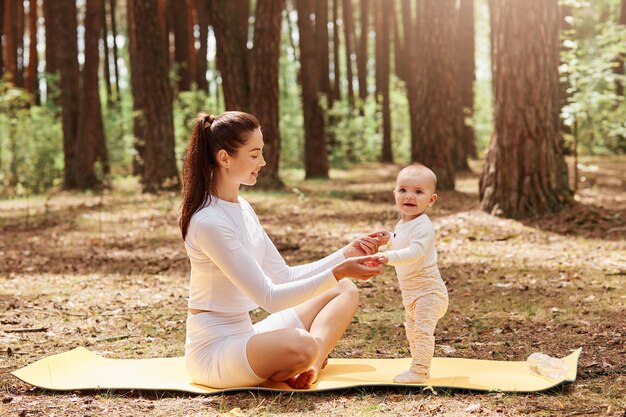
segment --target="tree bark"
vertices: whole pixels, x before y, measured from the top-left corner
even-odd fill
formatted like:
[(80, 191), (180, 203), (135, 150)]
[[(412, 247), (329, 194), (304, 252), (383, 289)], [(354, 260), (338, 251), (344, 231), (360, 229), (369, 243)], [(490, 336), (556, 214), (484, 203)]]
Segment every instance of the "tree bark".
[(346, 77), (348, 89), (347, 95), (350, 108), (354, 109), (354, 95), (353, 78), (354, 78), (352, 66), (352, 52), (354, 49), (354, 28), (352, 6), (352, 0), (343, 0), (342, 7), (345, 46), (344, 44), (346, 63)]
[(38, 0), (30, 0), (29, 9), (29, 61), (25, 86), (31, 95), (32, 99), (35, 104), (40, 104), (40, 98), (38, 84), (38, 73), (37, 68), (38, 64), (37, 49), (37, 27), (38, 5)]
[(196, 82), (199, 90), (208, 92), (207, 70), (208, 70), (207, 52), (208, 32), (209, 21), (208, 16), (208, 11), (206, 3), (204, 0), (195, 0), (197, 11), (199, 30), (199, 48), (197, 52)]
[(175, 158), (172, 99), (172, 95), (168, 81), (168, 73), (166, 53), (163, 49), (162, 31), (158, 19), (156, 4), (153, 0), (128, 0), (130, 26), (129, 34), (131, 38), (131, 66), (136, 67), (132, 71), (133, 94), (138, 103), (139, 117), (143, 120), (142, 127), (144, 149), (143, 154), (143, 184), (145, 192), (155, 192), (159, 190), (177, 188), (179, 181)]
[(317, 43), (316, 47), (318, 55), (317, 66), (318, 66), (319, 84), (320, 92), (328, 95), (330, 92), (330, 73), (329, 50), (328, 16), (328, 0), (316, 0), (315, 23), (315, 36)]
[(254, 45), (251, 58), (252, 63), (250, 87), (251, 91), (251, 113), (257, 117), (261, 125), (265, 144), (263, 153), (267, 164), (261, 172), (259, 184), (265, 188), (280, 188), (283, 184), (279, 177), (280, 147), (279, 112), (279, 67), (282, 13), (285, 5), (285, 0), (257, 1), (254, 34)]
[(456, 36), (457, 30), (455, 0), (442, 0), (437, 2), (420, 2), (418, 12), (418, 46), (415, 60), (418, 64), (417, 79), (416, 116), (413, 127), (417, 129), (415, 136), (416, 141), (412, 143), (412, 160), (420, 162), (430, 167), (438, 175), (438, 189), (454, 189), (454, 146), (459, 141), (462, 118), (460, 99), (458, 91), (458, 61), (456, 53)]
[(176, 74), (178, 79), (177, 81), (178, 91), (186, 91), (190, 90), (191, 79), (190, 70), (190, 50), (188, 28), (188, 12), (187, 1), (183, 0), (172, 1), (173, 15), (174, 43), (174, 61)]
[(99, 185), (102, 180), (96, 175), (95, 166), (96, 160), (101, 163), (103, 174), (109, 174), (109, 167), (104, 134), (98, 83), (99, 55), (99, 43), (102, 27), (102, 20), (104, 0), (87, 0), (86, 5), (85, 24), (85, 59), (82, 72), (82, 91), (76, 154), (81, 156), (77, 160), (76, 184), (78, 188), (85, 189), (93, 188)]
[[(5, 5), (7, 0), (0, 0), (0, 40), (3, 36), (4, 34), (4, 13)], [(4, 64), (4, 49), (2, 46), (2, 42), (0, 42), (0, 77), (4, 76), (5, 69)]]
[(324, 119), (323, 113), (319, 101), (319, 95), (317, 67), (316, 63), (317, 57), (313, 28), (313, 24), (310, 19), (314, 11), (314, 0), (297, 0), (297, 5), (300, 51), (300, 78), (302, 89), (302, 96), (305, 138), (305, 175), (306, 179), (315, 178), (328, 178), (329, 168)]
[(118, 106), (120, 102), (120, 85), (119, 81), (120, 79), (118, 61), (117, 33), (116, 14), (116, 0), (110, 0), (109, 7), (110, 11), (111, 23), (111, 33), (113, 40), (113, 65), (115, 81), (115, 96)]
[[(370, 0), (360, 0), (360, 26), (359, 47), (356, 54), (357, 68), (357, 73), (359, 88), (359, 96), (362, 103), (367, 99), (367, 72), (369, 25), (369, 8)], [(395, 3), (391, 3), (392, 6)]]
[(389, 23), (391, 11), (391, 6), (386, 4), (385, 0), (376, 0), (376, 12), (375, 16), (376, 36), (376, 89), (377, 93), (376, 98), (380, 106), (383, 117), (383, 136), (381, 158), (381, 162), (393, 162), (391, 135), (391, 122), (389, 85), (390, 57)]
[[(620, 78), (619, 77), (623, 77), (625, 73), (625, 55), (622, 53), (617, 57), (614, 72), (618, 76), (615, 82), (615, 92), (618, 97), (624, 97), (624, 87)], [(621, 1), (620, 13), (618, 21), (618, 24), (626, 26), (626, 0)]]
[(468, 157), (476, 158), (475, 134), (472, 122), (474, 111), (475, 56), (474, 25), (474, 0), (460, 0), (458, 40), (459, 74), (459, 89), (463, 114), (463, 120), (460, 139), (457, 144), (456, 163), (456, 169), (460, 171), (469, 171)]
[(15, 30), (15, 39), (17, 63), (17, 70), (15, 76), (15, 85), (21, 88), (25, 87), (24, 80), (24, 66), (25, 60), (24, 43), (25, 17), (24, 4), (23, 0), (14, 0), (15, 8), (15, 14), (16, 20), (14, 24)]
[(208, 3), (211, 22), (215, 32), (218, 56), (217, 63), (222, 79), (222, 88), (226, 110), (234, 110), (249, 111), (250, 107), (249, 63), (248, 58), (247, 41), (248, 25), (247, 21), (248, 13), (248, 0), (213, 0)]
[(17, 80), (18, 65), (17, 62), (18, 57), (17, 50), (17, 43), (16, 39), (17, 35), (16, 20), (16, 0), (4, 0), (3, 26), (4, 40), (4, 60), (5, 76), (8, 82), (16, 84)]
[(563, 154), (563, 140), (559, 131), (560, 93), (558, 68), (559, 64), (559, 13), (557, 0), (529, 0), (522, 2), (511, 0), (493, 0), (489, 2), (492, 31), (494, 114), (495, 128), (489, 147), (480, 183), (481, 206), (485, 211), (513, 218), (521, 218), (559, 210), (571, 202), (571, 193), (568, 186), (567, 169)]
[(56, 40), (55, 44), (51, 45), (55, 56), (54, 60), (60, 74), (59, 87), (63, 136), (64, 162), (64, 177), (63, 186), (67, 189), (78, 188), (77, 175), (78, 160), (80, 156), (77, 152), (80, 95), (79, 90), (79, 78), (80, 74), (78, 62), (77, 35), (77, 12), (74, 0), (45, 0), (50, 3), (52, 17), (49, 28), (57, 32), (54, 36)]
[(111, 81), (110, 60), (110, 53), (108, 43), (108, 33), (107, 12), (106, 1), (103, 1), (102, 4), (103, 11), (102, 12), (102, 29), (103, 51), (103, 69), (105, 85), (107, 107), (111, 107), (114, 101), (113, 97)]

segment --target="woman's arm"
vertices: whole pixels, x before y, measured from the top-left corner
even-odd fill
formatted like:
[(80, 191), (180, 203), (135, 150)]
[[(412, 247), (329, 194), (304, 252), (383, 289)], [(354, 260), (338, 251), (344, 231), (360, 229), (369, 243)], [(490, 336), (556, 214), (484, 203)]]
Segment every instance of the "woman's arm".
[(316, 295), (336, 285), (337, 281), (330, 267), (297, 281), (276, 284), (265, 274), (251, 254), (239, 240), (236, 232), (224, 224), (217, 222), (201, 222), (193, 232), (193, 242), (202, 252), (206, 254), (233, 284), (257, 304), (269, 312), (275, 312), (303, 302)]

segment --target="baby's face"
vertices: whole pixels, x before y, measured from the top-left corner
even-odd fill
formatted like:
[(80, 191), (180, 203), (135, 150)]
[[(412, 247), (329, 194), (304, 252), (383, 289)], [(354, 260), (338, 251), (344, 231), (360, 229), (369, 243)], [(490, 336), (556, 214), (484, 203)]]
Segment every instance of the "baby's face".
[(401, 171), (397, 179), (394, 194), (396, 206), (402, 215), (402, 220), (407, 221), (414, 219), (423, 213), (436, 202), (437, 196), (434, 192), (434, 184), (431, 177), (421, 170), (413, 169)]

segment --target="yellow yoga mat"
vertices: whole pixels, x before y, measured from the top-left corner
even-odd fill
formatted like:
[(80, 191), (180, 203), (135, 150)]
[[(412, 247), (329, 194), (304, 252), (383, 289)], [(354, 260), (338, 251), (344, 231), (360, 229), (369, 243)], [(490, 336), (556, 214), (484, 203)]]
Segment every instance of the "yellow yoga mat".
[[(109, 359), (96, 354), (85, 348), (80, 347), (67, 352), (46, 357), (11, 373), (16, 377), (33, 386), (53, 390), (87, 390), (130, 389), (168, 391), (179, 391), (203, 394), (210, 394), (244, 390), (295, 391), (283, 383), (268, 382), (259, 387), (239, 387), (231, 389), (216, 389), (191, 383), (187, 375), (183, 358), (125, 359)], [(566, 382), (574, 382), (577, 374), (577, 364), (582, 348), (564, 358), (570, 367), (566, 378), (554, 381), (531, 373), (526, 362), (499, 361), (453, 358), (433, 358), (431, 370), (431, 377), (424, 386), (441, 387), (484, 391), (531, 392), (546, 390)], [(397, 359), (348, 359), (330, 358), (327, 367), (320, 373), (319, 382), (310, 391), (323, 391), (372, 386), (417, 386), (392, 383), (393, 376), (407, 369), (411, 358)]]

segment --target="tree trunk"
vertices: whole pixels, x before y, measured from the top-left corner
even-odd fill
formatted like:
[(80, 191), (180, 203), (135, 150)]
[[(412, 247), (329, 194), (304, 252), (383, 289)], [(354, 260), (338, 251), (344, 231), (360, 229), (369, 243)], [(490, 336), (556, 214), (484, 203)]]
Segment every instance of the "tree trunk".
[(188, 58), (188, 64), (190, 80), (190, 84), (195, 82), (196, 78), (197, 62), (197, 55), (195, 45), (196, 41), (194, 32), (194, 28), (198, 23), (196, 8), (195, 4), (197, 0), (187, 0), (187, 15), (188, 21), (186, 27), (187, 31), (188, 43), (189, 47), (188, 48), (189, 53)]
[(144, 105), (141, 101), (143, 95), (140, 89), (140, 81), (141, 75), (139, 71), (140, 66), (134, 63), (137, 58), (135, 54), (137, 50), (135, 21), (133, 14), (133, 9), (130, 3), (127, 3), (127, 19), (129, 47), (130, 75), (130, 79), (131, 91), (133, 99), (133, 129), (135, 154), (133, 160), (133, 175), (139, 176), (143, 182), (144, 176), (145, 142), (144, 141), (145, 121), (141, 114), (140, 114)]
[(348, 89), (348, 100), (350, 108), (353, 109), (354, 107), (353, 68), (352, 70), (352, 52), (354, 49), (354, 28), (352, 6), (352, 0), (343, 0), (342, 6), (345, 44), (344, 46), (346, 61), (346, 77)]
[(249, 65), (248, 60), (247, 41), (248, 25), (247, 21), (248, 13), (248, 0), (213, 0), (208, 3), (211, 22), (215, 32), (218, 56), (217, 63), (222, 79), (222, 88), (225, 104), (227, 110), (236, 110), (249, 111), (250, 107)]
[[(8, 0), (0, 0), (0, 41), (4, 34), (4, 17), (5, 5), (7, 1)], [(5, 70), (4, 65), (4, 49), (2, 46), (2, 42), (0, 42), (0, 77), (3, 77), (4, 75)]]
[[(615, 82), (615, 89), (617, 97), (624, 97), (624, 87), (620, 78), (624, 76), (625, 72), (625, 67), (624, 69), (625, 61), (625, 57), (623, 53), (617, 57), (614, 72), (618, 77)], [(620, 13), (619, 17), (618, 24), (626, 26), (626, 0), (621, 1)]]
[(328, 178), (329, 167), (326, 140), (324, 117), (319, 101), (319, 90), (318, 85), (319, 77), (316, 63), (317, 57), (313, 27), (310, 17), (314, 11), (314, 0), (297, 0), (297, 5), (300, 51), (300, 78), (302, 89), (302, 96), (305, 138), (305, 178)]
[(18, 56), (17, 51), (16, 4), (17, 0), (4, 0), (4, 20), (3, 24), (4, 42), (4, 56), (5, 76), (7, 81), (16, 85), (17, 81), (18, 63), (17, 64)]
[(102, 28), (103, 0), (86, 0), (86, 11), (84, 23), (85, 29), (84, 37), (85, 41), (85, 58), (82, 73), (82, 96), (78, 132), (77, 148), (76, 153), (81, 156), (77, 161), (76, 181), (78, 188), (85, 189), (93, 188), (99, 184), (101, 180), (97, 175), (95, 169), (95, 162), (99, 161), (102, 166), (102, 172), (108, 175), (109, 169), (104, 133), (99, 92), (98, 78), (99, 60), (99, 41)]
[(174, 43), (174, 63), (178, 81), (177, 80), (178, 91), (186, 91), (190, 90), (191, 79), (190, 72), (190, 50), (188, 30), (188, 12), (187, 1), (183, 0), (172, 1), (173, 15)]
[(558, 67), (559, 63), (559, 13), (557, 0), (529, 0), (522, 2), (511, 0), (491, 0), (489, 4), (490, 8), (492, 35), (494, 114), (494, 130), (480, 181), (480, 197), (483, 210), (513, 218), (520, 218), (559, 210), (571, 201), (571, 193), (568, 186), (567, 169), (563, 154), (563, 141), (559, 131), (560, 94)]
[(26, 88), (31, 95), (32, 99), (35, 104), (40, 104), (40, 100), (38, 84), (38, 73), (37, 68), (38, 64), (37, 49), (37, 27), (38, 5), (38, 0), (30, 0), (29, 9), (29, 61), (26, 80)]
[(111, 107), (114, 101), (112, 94), (111, 78), (110, 63), (110, 56), (108, 42), (108, 35), (107, 12), (106, 1), (103, 1), (102, 4), (103, 11), (102, 12), (102, 29), (103, 51), (103, 67), (105, 86), (107, 107)]
[(401, 69), (398, 74), (405, 82), (409, 107), (409, 112), (410, 132), (411, 138), (410, 142), (412, 155), (417, 152), (416, 146), (418, 142), (418, 128), (417, 124), (419, 107), (418, 104), (418, 69), (415, 57), (417, 53), (416, 49), (417, 21), (412, 17), (411, 0), (402, 0), (401, 7), (402, 14), (403, 44), (401, 57), (397, 59), (398, 65)]
[(383, 136), (381, 158), (381, 162), (393, 162), (391, 135), (391, 123), (389, 85), (390, 58), (389, 33), (389, 23), (392, 6), (385, 4), (385, 0), (376, 0), (376, 12), (375, 16), (376, 34), (376, 100), (382, 108), (381, 109), (383, 116)]
[(332, 89), (332, 93), (329, 97), (329, 107), (332, 107), (335, 100), (341, 100), (340, 75), (340, 65), (339, 52), (340, 48), (338, 18), (339, 20), (339, 0), (331, 0), (333, 8), (333, 70), (334, 76)]
[(209, 23), (207, 6), (205, 0), (195, 0), (197, 11), (199, 30), (199, 48), (197, 52), (196, 82), (199, 90), (208, 92), (207, 71), (208, 67), (207, 54), (208, 30)]
[(128, 0), (130, 26), (129, 34), (131, 38), (131, 65), (135, 67), (131, 72), (134, 77), (132, 81), (134, 85), (133, 94), (139, 105), (138, 109), (143, 120), (142, 124), (144, 149), (143, 154), (144, 171), (143, 180), (144, 190), (152, 193), (161, 189), (178, 187), (179, 181), (175, 158), (172, 99), (172, 95), (168, 81), (168, 73), (166, 53), (163, 49), (162, 31), (158, 19), (156, 4), (153, 0)]
[(457, 145), (456, 162), (455, 166), (458, 171), (469, 171), (468, 157), (476, 157), (475, 135), (472, 121), (474, 110), (475, 55), (474, 28), (474, 0), (460, 0), (458, 40), (459, 74), (459, 90), (463, 115), (463, 120), (461, 134)]
[(416, 118), (413, 126), (417, 129), (416, 140), (412, 145), (412, 160), (420, 162), (430, 167), (438, 177), (438, 189), (454, 189), (454, 146), (459, 140), (462, 117), (458, 85), (458, 61), (456, 53), (456, 15), (455, 0), (442, 0), (437, 2), (420, 2), (418, 12), (418, 45), (416, 61), (418, 65), (417, 85)]
[(74, 0), (45, 0), (50, 3), (52, 17), (51, 26), (46, 26), (57, 32), (55, 35), (56, 43), (50, 46), (54, 49), (55, 59), (60, 76), (59, 89), (62, 120), (64, 159), (64, 188), (71, 189), (78, 187), (77, 176), (78, 159), (81, 157), (77, 152), (80, 95), (79, 90), (79, 73), (77, 38), (77, 12)]
[[(361, 0), (360, 5), (360, 28), (359, 47), (357, 50), (356, 58), (357, 64), (357, 72), (359, 88), (359, 96), (362, 103), (367, 99), (367, 68), (368, 52), (369, 18), (369, 6), (370, 0)], [(395, 3), (391, 3), (392, 6)]]
[(250, 84), (251, 92), (251, 111), (259, 120), (262, 128), (265, 146), (263, 154), (267, 164), (261, 172), (259, 184), (265, 188), (277, 188), (283, 185), (279, 177), (280, 147), (279, 114), (279, 66), (282, 12), (285, 5), (285, 0), (257, 1), (254, 34), (254, 44), (251, 59), (252, 63)]
[(59, 33), (56, 29), (59, 22), (55, 20), (59, 18), (54, 14), (54, 0), (43, 0), (44, 21), (45, 31), (45, 67), (46, 89), (46, 101), (53, 102), (58, 105), (60, 92), (58, 90), (59, 86), (58, 73), (59, 67), (56, 50), (59, 40)]
[(24, 60), (25, 56), (24, 49), (24, 39), (25, 21), (24, 4), (23, 0), (14, 0), (15, 14), (16, 20), (14, 24), (15, 30), (15, 40), (17, 63), (17, 70), (15, 76), (15, 85), (21, 88), (24, 88)]
[(120, 79), (118, 61), (118, 49), (116, 40), (117, 40), (116, 10), (116, 0), (110, 0), (109, 7), (110, 11), (111, 21), (111, 33), (113, 41), (113, 65), (115, 80), (115, 96), (118, 106), (120, 102), (120, 86), (119, 81)]
[(329, 50), (328, 16), (328, 0), (316, 0), (315, 23), (315, 35), (317, 43), (316, 47), (318, 55), (317, 66), (318, 66), (319, 84), (320, 92), (328, 96), (330, 92), (330, 73)]

